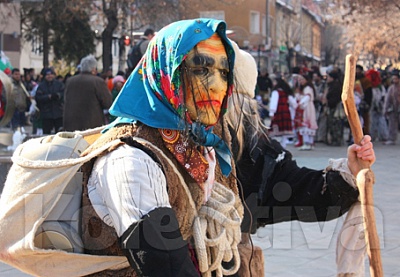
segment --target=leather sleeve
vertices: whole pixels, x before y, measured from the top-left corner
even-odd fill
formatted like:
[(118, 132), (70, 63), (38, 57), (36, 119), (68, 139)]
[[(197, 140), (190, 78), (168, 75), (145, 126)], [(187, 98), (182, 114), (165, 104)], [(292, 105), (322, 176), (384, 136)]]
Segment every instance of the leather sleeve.
[(170, 208), (157, 208), (146, 215), (139, 221), (131, 225), (130, 227), (120, 238), (121, 247), (129, 262), (139, 276), (169, 276), (173, 277), (186, 276), (200, 276), (191, 258), (187, 242), (183, 240), (179, 228), (178, 222), (174, 211)]
[(276, 154), (270, 150), (264, 151), (253, 160), (249, 158), (237, 164), (238, 168), (238, 177), (242, 186), (246, 203), (251, 211), (252, 219), (246, 210), (242, 226), (242, 231), (255, 232), (257, 227), (291, 220), (298, 220), (307, 222), (332, 220), (344, 214), (358, 198), (358, 191), (345, 182), (339, 172), (318, 170), (298, 166), (291, 153), (282, 148), (276, 141), (272, 140), (263, 142), (268, 144), (267, 148), (275, 149)]

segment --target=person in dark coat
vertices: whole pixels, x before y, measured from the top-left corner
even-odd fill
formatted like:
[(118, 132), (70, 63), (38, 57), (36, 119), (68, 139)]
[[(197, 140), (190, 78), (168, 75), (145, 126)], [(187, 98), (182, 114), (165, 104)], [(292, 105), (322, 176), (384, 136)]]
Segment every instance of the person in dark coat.
[(340, 77), (338, 71), (333, 71), (328, 73), (327, 77), (327, 81), (328, 91), (326, 97), (328, 110), (327, 133), (328, 137), (327, 142), (328, 145), (337, 146), (341, 146), (343, 142), (344, 124), (344, 119), (339, 111), (342, 107), (341, 100), (342, 84), (340, 81)]
[(108, 109), (112, 103), (112, 96), (106, 84), (102, 78), (97, 76), (97, 61), (93, 55), (89, 55), (81, 60), (81, 73), (69, 78), (66, 84), (65, 95), (64, 122), (64, 130), (68, 131), (83, 130), (101, 126), (105, 124), (105, 117), (103, 111)]
[(357, 64), (356, 69), (356, 80), (360, 80), (363, 92), (363, 97), (360, 104), (359, 105), (359, 109), (364, 122), (363, 127), (363, 133), (366, 134), (370, 134), (370, 129), (371, 119), (370, 110), (371, 108), (373, 95), (372, 90), (372, 84), (370, 80), (365, 76), (363, 66)]
[(54, 71), (50, 68), (46, 68), (43, 71), (44, 80), (39, 84), (35, 97), (40, 113), (42, 121), (43, 133), (46, 134), (51, 134), (52, 130), (58, 132), (62, 128), (63, 120), (63, 110), (64, 88), (64, 84), (61, 82), (55, 79), (55, 75)]

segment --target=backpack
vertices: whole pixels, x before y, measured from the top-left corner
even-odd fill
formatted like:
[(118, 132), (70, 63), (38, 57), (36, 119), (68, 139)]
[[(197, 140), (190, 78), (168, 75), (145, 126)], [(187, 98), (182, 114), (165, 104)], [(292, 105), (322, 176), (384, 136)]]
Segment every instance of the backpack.
[(57, 276), (58, 272), (63, 272), (65, 276), (84, 276), (110, 268), (121, 268), (129, 266), (125, 257), (117, 256), (102, 256), (84, 253), (81, 237), (81, 223), (82, 173), (80, 169), (83, 164), (100, 155), (110, 147), (114, 147), (120, 144), (120, 140), (114, 140), (82, 157), (80, 155), (100, 133), (103, 127), (79, 132), (62, 132), (52, 135), (31, 139), (19, 145), (13, 154), (12, 159), (13, 163), (8, 173), (2, 194), (0, 196), (0, 235), (2, 239), (0, 243), (0, 261), (6, 263), (34, 276)]
[(141, 44), (145, 41), (142, 39), (139, 43), (132, 47), (132, 48), (128, 54), (127, 64), (129, 69), (134, 69), (139, 62), (143, 55), (140, 48), (141, 48)]

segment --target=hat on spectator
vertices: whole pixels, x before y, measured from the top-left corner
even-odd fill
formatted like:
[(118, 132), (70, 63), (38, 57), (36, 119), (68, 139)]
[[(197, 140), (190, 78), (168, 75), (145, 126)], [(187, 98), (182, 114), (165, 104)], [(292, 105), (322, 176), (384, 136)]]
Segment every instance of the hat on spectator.
[(125, 81), (124, 77), (119, 75), (118, 75), (114, 77), (112, 82), (114, 86), (117, 82), (119, 82), (124, 83)]
[(334, 71), (330, 71), (328, 74), (331, 78), (336, 79), (340, 78), (339, 77), (339, 73), (337, 71), (333, 70)]
[(373, 69), (369, 69), (366, 73), (365, 76), (370, 80), (373, 87), (376, 87), (380, 85), (381, 83), (381, 79), (380, 74), (377, 70)]
[(43, 71), (43, 75), (45, 76), (49, 74), (55, 74), (53, 70), (50, 68), (45, 68)]

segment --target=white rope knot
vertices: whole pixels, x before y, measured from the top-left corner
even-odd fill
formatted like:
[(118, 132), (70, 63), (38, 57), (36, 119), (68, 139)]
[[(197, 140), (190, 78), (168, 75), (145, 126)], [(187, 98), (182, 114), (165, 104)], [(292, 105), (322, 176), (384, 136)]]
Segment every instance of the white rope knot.
[[(233, 192), (219, 183), (215, 182), (210, 199), (200, 209), (198, 215), (194, 220), (193, 230), (193, 234), (200, 272), (206, 277), (211, 276), (214, 270), (217, 277), (225, 275), (232, 275), (238, 271), (240, 264), (240, 258), (238, 250), (238, 245), (241, 239), (240, 227), (241, 219), (238, 211), (235, 207), (235, 196)], [(224, 268), (221, 262), (231, 262), (232, 260), (233, 264), (230, 268)]]

